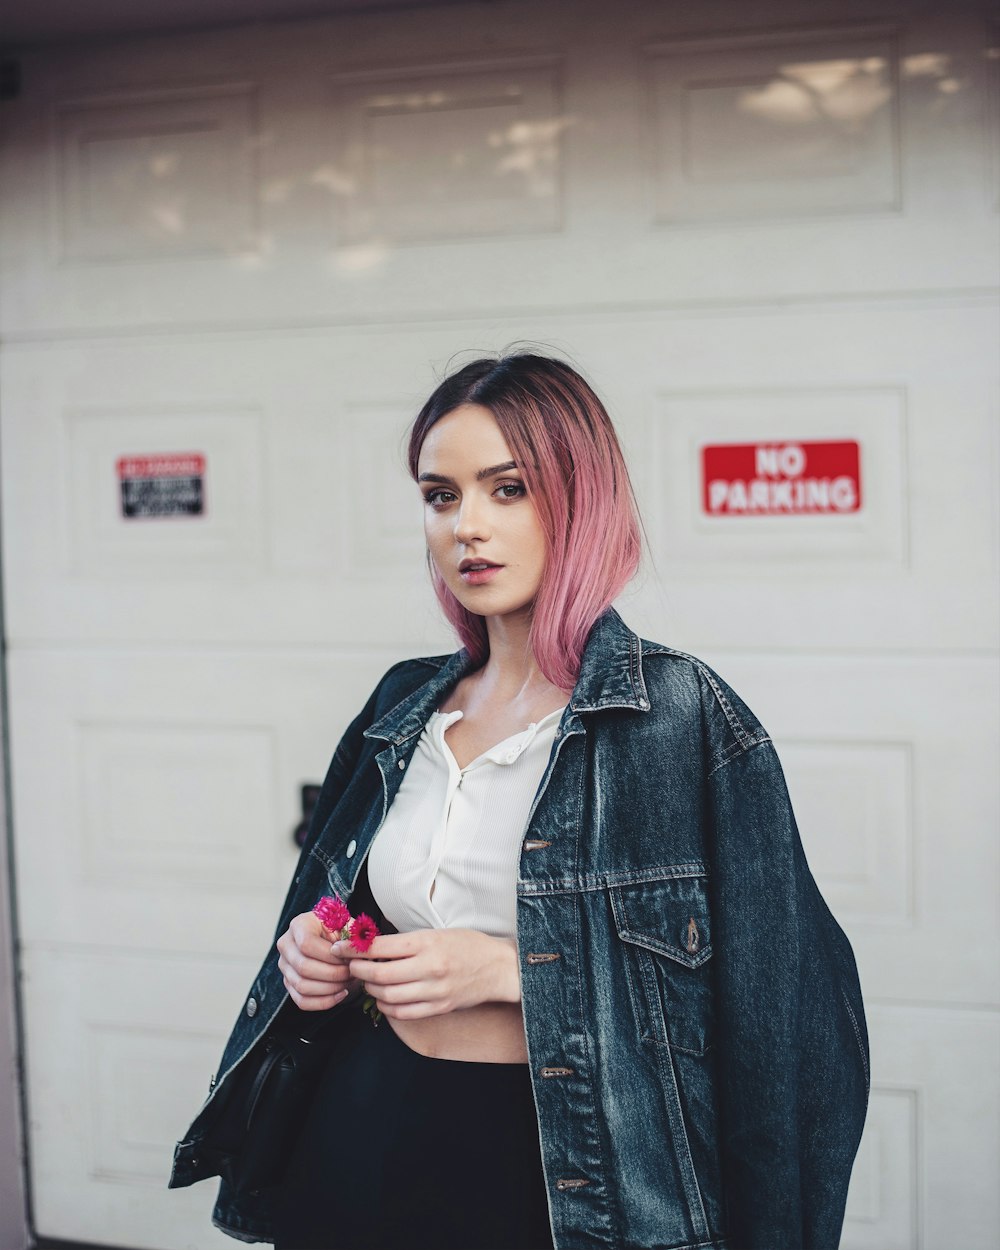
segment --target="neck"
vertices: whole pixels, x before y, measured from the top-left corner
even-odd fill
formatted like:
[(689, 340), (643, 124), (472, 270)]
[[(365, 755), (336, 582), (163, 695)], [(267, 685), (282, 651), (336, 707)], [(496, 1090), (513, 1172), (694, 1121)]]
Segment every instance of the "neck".
[(520, 611), (486, 618), (489, 643), (489, 657), (480, 672), (479, 681), (483, 692), (504, 702), (534, 697), (544, 692), (559, 689), (546, 679), (538, 665), (529, 643), (531, 619), (530, 610), (526, 608)]

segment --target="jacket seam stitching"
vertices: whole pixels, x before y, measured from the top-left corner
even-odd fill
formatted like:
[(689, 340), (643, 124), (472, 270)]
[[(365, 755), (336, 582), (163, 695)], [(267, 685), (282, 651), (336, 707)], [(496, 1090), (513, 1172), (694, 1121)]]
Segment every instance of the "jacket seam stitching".
[(270, 1236), (266, 1237), (250, 1226), (245, 1226), (239, 1218), (228, 1214), (225, 1220), (213, 1212), (211, 1223), (227, 1235), (245, 1243), (257, 1243), (271, 1240)]
[(642, 676), (642, 667), (641, 663), (642, 655), (641, 641), (633, 631), (630, 637), (630, 676), (632, 684), (633, 692), (640, 700), (644, 699), (648, 701)]
[(648, 952), (670, 959), (685, 968), (696, 969), (708, 962), (713, 953), (712, 942), (705, 945), (695, 957), (690, 956), (682, 949), (640, 931), (629, 927), (626, 920), (626, 927), (617, 929), (620, 940), (632, 946), (637, 946)]
[(711, 686), (731, 728), (737, 739), (742, 743), (745, 750), (754, 744), (751, 738), (743, 726), (714, 676), (705, 665), (699, 664), (699, 668), (705, 678)]
[[(601, 874), (599, 879), (587, 874), (584, 880), (567, 878), (550, 883), (523, 882), (535, 888), (521, 892), (526, 894), (576, 892), (590, 892), (608, 889), (615, 889), (638, 884), (652, 884), (662, 880), (708, 879), (709, 873), (701, 862), (677, 865), (658, 865), (632, 872), (620, 874), (621, 879), (616, 879), (613, 873)], [(649, 873), (668, 873), (663, 877), (650, 877)]]
[[(596, 1100), (593, 1093), (592, 1083), (589, 1079), (585, 1084), (593, 1123), (599, 1124), (598, 1141), (600, 1145), (600, 1154), (598, 1172), (601, 1195), (604, 1203), (603, 1210), (604, 1219), (609, 1225), (612, 1221), (607, 1201), (607, 1173), (605, 1161), (606, 1154), (600, 1128), (602, 1121), (597, 1112)], [(581, 950), (581, 926), (578, 922), (575, 926), (576, 952), (576, 968), (578, 1001), (582, 1010), (586, 1001), (584, 996), (585, 988)], [(582, 1028), (582, 1035), (587, 1073), (593, 1072), (593, 1065), (588, 1028)], [(584, 770), (581, 769), (581, 800), (583, 789), (582, 777)], [(583, 811), (581, 806), (577, 811)], [(579, 838), (577, 844), (579, 851)]]
[(452, 653), (441, 656), (430, 656), (412, 657), (406, 660), (400, 661), (397, 667), (401, 667), (413, 663), (417, 663), (427, 665), (441, 670), (452, 657)]
[[(677, 1118), (683, 1140), (683, 1146), (701, 1217), (702, 1227), (694, 1231), (711, 1232), (704, 1204), (704, 1200), (691, 1151), (690, 1141), (681, 1106), (680, 1086), (678, 1080), (676, 1066), (668, 1044), (656, 1050), (657, 1067), (662, 1071), (664, 1062), (669, 1066), (670, 1084), (676, 1103)], [(683, 1176), (684, 1168), (679, 1149), (675, 1144), (678, 1167), (682, 1173), (681, 1185), (685, 1203), (694, 1223), (697, 1218), (691, 1199), (690, 1189)], [(666, 1024), (664, 1020), (664, 1029), (666, 1038)]]
[(710, 685), (732, 731), (736, 737), (743, 750), (748, 750), (756, 744), (752, 736), (740, 720), (713, 673), (705, 663), (694, 656), (674, 648), (660, 647), (646, 654), (670, 654), (691, 662)]
[(852, 1025), (858, 1045), (865, 1077), (866, 1087), (866, 1094), (870, 1094), (870, 1076), (868, 1063), (864, 1052), (864, 1048), (857, 1020), (846, 993), (841, 985), (841, 994), (851, 1020)]
[[(716, 762), (715, 767), (719, 767), (723, 764), (728, 762), (734, 756), (743, 753), (745, 748), (739, 741), (734, 741), (724, 748), (713, 757)], [(714, 767), (711, 771), (715, 771)]]
[[(613, 708), (636, 708), (636, 699), (623, 701), (621, 696), (612, 695), (588, 704), (574, 704), (571, 709), (575, 712), (583, 712)], [(637, 691), (633, 690), (633, 696)]]
[[(642, 1025), (640, 1018), (639, 1003), (631, 969), (631, 961), (627, 951), (623, 951), (623, 962), (628, 990), (641, 1043), (643, 1038)], [(618, 916), (613, 899), (611, 899), (612, 913), (616, 923)]]
[(740, 757), (757, 747), (772, 741), (768, 734), (757, 739), (750, 741), (748, 745), (744, 747), (739, 744), (734, 743), (725, 751), (708, 773), (709, 780), (718, 770), (731, 763), (734, 758)]
[(342, 740), (336, 748), (332, 762), (335, 770), (344, 758), (353, 759), (353, 752)]
[(318, 844), (310, 848), (309, 855), (318, 860), (319, 860), (324, 867), (329, 870), (335, 870), (337, 866), (335, 862)]

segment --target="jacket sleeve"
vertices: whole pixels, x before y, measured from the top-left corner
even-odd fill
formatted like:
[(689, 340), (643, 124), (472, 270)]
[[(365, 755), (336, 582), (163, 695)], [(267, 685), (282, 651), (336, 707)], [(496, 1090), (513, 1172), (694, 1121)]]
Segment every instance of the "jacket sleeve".
[(731, 706), (723, 706), (730, 741), (719, 743), (708, 768), (709, 847), (718, 1047), (720, 1149), (729, 1243), (736, 1250), (834, 1250), (839, 1244), (851, 1170), (863, 1128), (869, 1092), (868, 1041), (857, 969), (850, 943), (826, 906), (807, 864), (781, 767), (771, 742), (756, 722), (748, 730)]
[(374, 723), (382, 694), (390, 676), (408, 662), (402, 661), (389, 669), (380, 680), (362, 709), (346, 729), (335, 750), (325, 776), (318, 799), (312, 813), (303, 846), (280, 913), (274, 936), (275, 943), (288, 926), (293, 914), (293, 901), (296, 896), (300, 879), (307, 864), (310, 852), (351, 781), (365, 744), (364, 730)]

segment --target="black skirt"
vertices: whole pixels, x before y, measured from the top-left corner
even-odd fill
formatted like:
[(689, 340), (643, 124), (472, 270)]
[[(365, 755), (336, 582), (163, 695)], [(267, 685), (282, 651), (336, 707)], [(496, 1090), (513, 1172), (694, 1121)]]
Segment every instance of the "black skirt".
[(399, 1039), (386, 1018), (374, 1027), (357, 1002), (350, 1008), (297, 1141), (275, 1203), (275, 1250), (543, 1250), (553, 1250), (539, 1145), (537, 1120), (528, 1064), (471, 1062), (430, 1058), (413, 1051)]

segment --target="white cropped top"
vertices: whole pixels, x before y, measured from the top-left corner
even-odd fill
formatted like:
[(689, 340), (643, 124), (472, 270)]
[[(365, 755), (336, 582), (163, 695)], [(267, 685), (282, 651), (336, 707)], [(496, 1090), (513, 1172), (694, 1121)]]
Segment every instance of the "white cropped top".
[(367, 864), (370, 889), (387, 920), (401, 932), (422, 928), (469, 927), (499, 938), (516, 936), (516, 883), (521, 847), (531, 806), (547, 764), (562, 708), (490, 748), (460, 770), (444, 735), (448, 727), (463, 716), (463, 711), (433, 712), (422, 733), (403, 780), (369, 852)]

